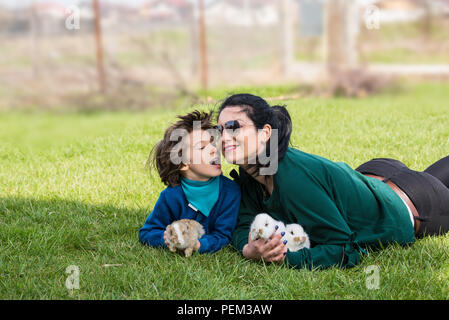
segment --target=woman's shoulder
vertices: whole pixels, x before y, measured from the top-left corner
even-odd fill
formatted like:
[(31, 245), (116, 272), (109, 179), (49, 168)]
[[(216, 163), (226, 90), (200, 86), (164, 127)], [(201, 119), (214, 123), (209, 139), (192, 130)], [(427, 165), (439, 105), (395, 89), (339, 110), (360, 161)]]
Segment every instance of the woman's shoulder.
[(280, 161), (278, 171), (275, 177), (276, 184), (286, 190), (294, 189), (301, 185), (302, 187), (325, 183), (328, 175), (334, 165), (332, 161), (320, 156), (302, 151), (294, 148), (289, 148), (284, 158)]
[(293, 147), (289, 147), (284, 157), (285, 159), (292, 160), (296, 163), (300, 163), (322, 161), (326, 162), (330, 160), (318, 155), (306, 152), (302, 150)]
[(280, 171), (285, 171), (290, 174), (292, 170), (296, 171), (299, 169), (309, 172), (313, 172), (320, 173), (324, 172), (326, 168), (330, 167), (335, 166), (335, 162), (326, 158), (322, 156), (310, 153), (294, 148), (290, 147), (281, 161), (279, 165)]
[(282, 175), (286, 174), (290, 176), (293, 173), (298, 173), (300, 169), (309, 168), (315, 164), (317, 160), (314, 155), (305, 152), (295, 148), (289, 147), (284, 157), (280, 161), (278, 167), (278, 174)]

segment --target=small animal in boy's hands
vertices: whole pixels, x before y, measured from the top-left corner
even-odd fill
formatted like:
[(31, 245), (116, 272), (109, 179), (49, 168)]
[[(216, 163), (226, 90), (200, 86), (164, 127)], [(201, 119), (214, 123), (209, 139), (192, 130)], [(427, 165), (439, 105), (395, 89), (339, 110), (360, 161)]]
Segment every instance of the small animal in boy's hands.
[(250, 238), (254, 241), (258, 239), (262, 239), (266, 240), (276, 231), (275, 227), (277, 222), (269, 215), (265, 213), (261, 213), (256, 215), (250, 227)]
[(310, 242), (309, 237), (301, 225), (297, 224), (288, 224), (287, 226), (286, 224), (286, 229), (287, 249), (290, 251), (295, 252), (301, 249), (306, 248), (310, 248)]
[(185, 252), (184, 253), (186, 257), (190, 257), (192, 253), (196, 248), (198, 239), (202, 237), (205, 233), (203, 226), (195, 220), (187, 219), (182, 219), (174, 222), (166, 227), (165, 236), (166, 242), (168, 247), (170, 251), (174, 252), (178, 249)]

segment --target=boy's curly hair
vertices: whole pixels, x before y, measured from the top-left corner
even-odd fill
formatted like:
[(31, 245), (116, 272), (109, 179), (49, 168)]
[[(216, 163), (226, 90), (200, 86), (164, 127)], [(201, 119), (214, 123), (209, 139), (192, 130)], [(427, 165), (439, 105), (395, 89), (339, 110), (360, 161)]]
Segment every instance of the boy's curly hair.
[(147, 167), (151, 166), (156, 167), (162, 182), (166, 185), (171, 186), (176, 186), (180, 184), (181, 175), (180, 170), (184, 163), (174, 164), (171, 160), (170, 156), (172, 149), (183, 139), (180, 136), (176, 141), (171, 141), (170, 137), (173, 131), (177, 129), (185, 129), (190, 134), (193, 130), (194, 121), (201, 121), (201, 130), (206, 130), (214, 128), (211, 121), (213, 115), (213, 111), (208, 112), (203, 112), (196, 110), (183, 116), (179, 115), (176, 117), (180, 120), (170, 126), (165, 132), (163, 139), (156, 144), (151, 151), (147, 161)]

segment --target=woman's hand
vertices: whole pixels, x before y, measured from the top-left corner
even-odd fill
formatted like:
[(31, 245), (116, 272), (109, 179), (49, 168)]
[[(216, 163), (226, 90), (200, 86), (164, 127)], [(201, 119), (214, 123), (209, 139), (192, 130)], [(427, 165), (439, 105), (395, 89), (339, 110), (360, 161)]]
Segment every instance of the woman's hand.
[(285, 244), (288, 242), (285, 240), (281, 241), (282, 236), (280, 234), (276, 234), (271, 236), (268, 240), (259, 239), (254, 241), (249, 236), (248, 243), (243, 248), (243, 254), (245, 258), (254, 260), (258, 260), (262, 259), (266, 262), (277, 262), (279, 263), (284, 261), (287, 250)]

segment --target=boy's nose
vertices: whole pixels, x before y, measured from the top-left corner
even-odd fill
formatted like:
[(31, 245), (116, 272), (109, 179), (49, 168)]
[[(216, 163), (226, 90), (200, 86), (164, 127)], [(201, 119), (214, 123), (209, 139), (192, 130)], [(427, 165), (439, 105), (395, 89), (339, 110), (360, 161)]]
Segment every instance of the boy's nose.
[(217, 144), (212, 144), (211, 142), (210, 146), (210, 150), (209, 151), (211, 155), (216, 154), (218, 150), (217, 146), (215, 145)]
[(219, 160), (220, 156), (220, 151), (215, 144), (211, 144), (210, 146), (209, 153), (209, 158), (213, 160), (218, 158)]

